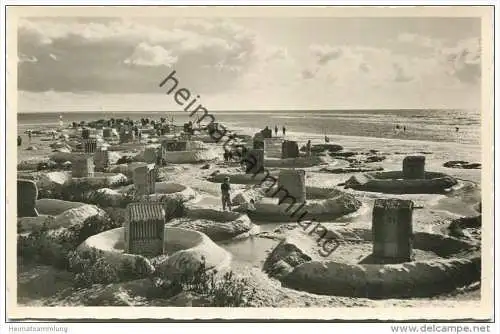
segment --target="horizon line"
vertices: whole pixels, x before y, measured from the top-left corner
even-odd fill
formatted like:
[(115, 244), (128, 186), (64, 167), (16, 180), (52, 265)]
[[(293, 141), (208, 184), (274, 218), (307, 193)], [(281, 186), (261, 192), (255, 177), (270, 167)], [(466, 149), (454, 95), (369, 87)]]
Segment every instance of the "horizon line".
[[(247, 111), (256, 112), (298, 112), (303, 111), (307, 112), (322, 111), (329, 111), (333, 112), (340, 111), (413, 111), (421, 111), (425, 110), (432, 111), (465, 111), (478, 110), (481, 108), (463, 108), (441, 107), (435, 107), (433, 108), (356, 108), (348, 109), (344, 108), (336, 109), (325, 108), (309, 109), (300, 108), (296, 109), (212, 109), (209, 111), (220, 112), (249, 112)], [(110, 113), (118, 113), (122, 112), (129, 113), (135, 113), (152, 112), (159, 113), (163, 112), (183, 114), (187, 112), (180, 110), (146, 110), (148, 109), (140, 110), (102, 110), (96, 109), (94, 110), (79, 110), (57, 111), (30, 111), (26, 112), (22, 111), (16, 111), (17, 114), (51, 113), (76, 113), (95, 112), (107, 114)]]

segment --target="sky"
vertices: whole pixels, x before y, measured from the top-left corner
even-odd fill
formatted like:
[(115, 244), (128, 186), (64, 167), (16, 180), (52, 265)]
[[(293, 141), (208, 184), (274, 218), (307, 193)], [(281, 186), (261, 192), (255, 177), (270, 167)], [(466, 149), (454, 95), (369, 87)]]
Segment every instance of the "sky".
[(158, 84), (173, 71), (179, 83), (177, 88), (187, 88), (208, 110), (336, 109), (383, 109), (454, 108), (467, 109), (480, 107), (481, 51), (481, 23), (479, 18), (420, 18), (414, 17), (386, 18), (201, 18), (116, 18), (67, 17), (63, 18), (22, 18), (18, 25), (18, 107), (20, 112), (104, 110), (181, 110), (172, 97), (165, 94), (166, 88)]

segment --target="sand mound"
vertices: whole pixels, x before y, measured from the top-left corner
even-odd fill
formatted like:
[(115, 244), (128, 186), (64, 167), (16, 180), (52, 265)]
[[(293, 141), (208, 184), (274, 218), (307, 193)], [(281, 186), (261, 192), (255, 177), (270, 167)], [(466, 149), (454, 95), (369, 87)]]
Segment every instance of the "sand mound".
[(102, 188), (96, 190), (89, 195), (89, 201), (98, 205), (101, 207), (112, 207), (121, 206), (122, 202), (125, 197), (125, 195), (115, 190), (108, 188)]
[(192, 188), (181, 185), (176, 183), (170, 182), (160, 182), (156, 184), (155, 193), (147, 196), (151, 201), (158, 201), (163, 203), (167, 216), (168, 217), (178, 217), (182, 215), (184, 208), (184, 203), (196, 198), (197, 194)]
[(323, 163), (323, 160), (316, 156), (309, 157), (288, 158), (284, 159), (274, 158), (265, 159), (263, 164), (267, 167), (276, 168), (274, 167), (283, 168), (303, 168), (312, 167)]
[(264, 221), (272, 221), (287, 222), (296, 221), (302, 216), (306, 219), (310, 219), (314, 218), (319, 221), (325, 221), (332, 220), (345, 215), (355, 212), (360, 208), (362, 203), (352, 195), (333, 189), (329, 189), (320, 194), (321, 190), (315, 190), (318, 197), (327, 196), (329, 197), (317, 200), (313, 199), (307, 200), (304, 204), (285, 201), (284, 203), (279, 204), (279, 198), (265, 198), (255, 204), (255, 210), (249, 213), (250, 217), (255, 220)]
[(196, 163), (208, 161), (216, 159), (220, 155), (214, 150), (202, 150), (180, 151), (168, 151), (163, 158), (167, 163), (181, 164), (186, 163)]
[(175, 219), (168, 223), (171, 226), (181, 227), (198, 231), (204, 233), (213, 240), (217, 241), (229, 239), (248, 233), (254, 227), (251, 221), (247, 215), (238, 212), (228, 211), (221, 211), (221, 207), (220, 199), (212, 196), (199, 196), (196, 201), (192, 201), (185, 204), (184, 217)]
[[(314, 238), (296, 229), (278, 245), (269, 256), (264, 265), (264, 270), (287, 286), (296, 289), (320, 294), (344, 296), (376, 298), (401, 298), (423, 296), (429, 296), (452, 290), (455, 288), (468, 285), (480, 279), (481, 272), (480, 268), (481, 262), (480, 253), (476, 245), (441, 235), (422, 233), (415, 233), (414, 248), (432, 251), (440, 257), (430, 260), (416, 261), (399, 264), (361, 264), (343, 263), (339, 257), (334, 261), (330, 259), (336, 255), (335, 251), (327, 258), (320, 259), (312, 246), (315, 243), (305, 238)], [(340, 243), (356, 241), (369, 241), (371, 234), (371, 230), (353, 229), (336, 229), (324, 238), (333, 238)]]
[(78, 206), (78, 207), (67, 210), (60, 214), (56, 216), (52, 224), (49, 228), (53, 229), (63, 227), (68, 227), (72, 225), (81, 225), (86, 220), (90, 218), (95, 216), (99, 217), (103, 217), (106, 215), (103, 210), (94, 205), (86, 205)]
[(71, 172), (64, 172), (60, 171), (58, 172), (54, 172), (44, 173), (40, 174), (39, 180), (37, 182), (37, 187), (40, 189), (54, 190), (58, 190), (71, 179)]
[(33, 158), (29, 159), (20, 161), (17, 165), (17, 170), (21, 171), (22, 170), (36, 170), (39, 165), (44, 164), (48, 164), (52, 161), (51, 160), (47, 158)]
[(17, 234), (25, 234), (38, 229), (43, 226), (49, 226), (55, 217), (45, 215), (41, 215), (37, 217), (17, 217)]
[(444, 163), (443, 166), (448, 168), (465, 169), (481, 169), (481, 163), (470, 163), (472, 162), (457, 160), (459, 161), (449, 161)]
[(269, 177), (267, 173), (254, 174), (232, 173), (224, 173), (222, 172), (212, 175), (206, 179), (209, 181), (219, 183), (223, 182), (226, 177), (229, 177), (231, 184), (260, 184), (265, 178), (274, 177), (277, 179), (280, 173), (276, 171), (269, 171)]
[(157, 182), (155, 186), (155, 193), (161, 195), (171, 195), (174, 197), (187, 201), (192, 199), (196, 197), (196, 192), (191, 188), (181, 184), (173, 182)]
[(367, 173), (353, 176), (345, 182), (345, 188), (351, 188), (357, 190), (395, 194), (410, 194), (427, 193), (431, 194), (438, 193), (442, 193), (459, 183), (456, 179), (443, 173), (431, 172), (425, 172), (425, 179), (407, 179), (403, 178), (403, 173), (399, 171), (390, 171), (386, 172), (381, 172)]
[(54, 152), (53, 154), (49, 155), (50, 160), (54, 161), (57, 163), (62, 163), (66, 161), (72, 161), (74, 158), (75, 156), (76, 155), (70, 152)]
[[(197, 268), (204, 261), (209, 269), (215, 268), (220, 269), (229, 265), (231, 255), (211, 241), (206, 235), (195, 231), (180, 228), (170, 227), (165, 227), (165, 241), (164, 248), (168, 254), (158, 266), (160, 274), (166, 277), (190, 271)], [(124, 228), (116, 228), (93, 236), (85, 240), (76, 250), (81, 252), (93, 249), (102, 251), (103, 256), (107, 262), (118, 269), (126, 265), (132, 264), (132, 268), (142, 268), (138, 274), (145, 275), (152, 273), (154, 269), (149, 260), (142, 256), (133, 254), (124, 253)]]
[(320, 169), (321, 172), (331, 173), (335, 174), (350, 173), (354, 173), (361, 172), (365, 173), (367, 172), (382, 171), (384, 168), (380, 166), (376, 166), (356, 165), (351, 165), (347, 167), (328, 166)]
[(206, 268), (220, 270), (228, 268), (231, 260), (231, 255), (212, 241), (203, 233), (188, 229), (172, 227), (167, 227), (165, 231), (165, 240), (167, 247), (171, 249), (168, 257), (159, 267), (158, 271), (166, 278), (179, 274), (192, 272), (198, 268), (202, 262), (205, 262)]
[(138, 276), (148, 275), (154, 272), (154, 268), (151, 264), (148, 259), (140, 255), (130, 254), (124, 253), (124, 227), (119, 227), (92, 236), (88, 238), (81, 244), (77, 248), (77, 252), (84, 252), (94, 250), (100, 251), (103, 258), (112, 266), (119, 271), (126, 267), (134, 268), (134, 274), (138, 274)]
[[(18, 254), (22, 256), (25, 252), (29, 253), (31, 257), (40, 257), (41, 263), (49, 263), (53, 264), (52, 260), (60, 264), (63, 260), (67, 253), (77, 247), (79, 242), (94, 234), (99, 233), (110, 228), (109, 216), (102, 210), (92, 205), (84, 205), (79, 207), (67, 210), (56, 216), (43, 216), (38, 219), (18, 219)], [(41, 234), (33, 233), (31, 232), (41, 232)], [(31, 253), (36, 249), (35, 253)]]
[(130, 162), (132, 163), (125, 164), (121, 164), (117, 165), (110, 169), (111, 174), (112, 173), (117, 173), (126, 175), (129, 179), (133, 178), (133, 173), (134, 171), (137, 167), (141, 167), (147, 165), (145, 162)]
[[(333, 144), (315, 144), (311, 146), (311, 152), (322, 152), (324, 151), (335, 152), (343, 150), (343, 148), (341, 145)], [(303, 147), (299, 150), (302, 151), (306, 151), (306, 149), (307, 148)]]
[(73, 186), (77, 186), (79, 184), (84, 184), (89, 187), (94, 189), (97, 188), (111, 187), (127, 183), (128, 180), (126, 176), (120, 173), (101, 173), (97, 172), (91, 177), (73, 178), (67, 183)]
[(234, 192), (232, 196), (232, 204), (237, 206), (238, 205), (249, 204), (252, 200), (255, 202), (261, 200), (264, 195), (264, 194), (263, 190), (259, 189), (260, 188), (256, 189), (250, 188), (252, 189), (245, 189)]
[(49, 215), (56, 216), (64, 212), (64, 211), (80, 207), (86, 205), (85, 203), (77, 202), (73, 202), (55, 199), (40, 199), (36, 201), (36, 207), (39, 213), (45, 215)]

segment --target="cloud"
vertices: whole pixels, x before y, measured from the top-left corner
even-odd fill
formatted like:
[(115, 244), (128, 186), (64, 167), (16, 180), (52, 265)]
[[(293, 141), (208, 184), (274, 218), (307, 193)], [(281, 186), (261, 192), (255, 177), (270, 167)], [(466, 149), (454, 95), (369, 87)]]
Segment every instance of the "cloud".
[(457, 77), (461, 81), (467, 83), (476, 83), (480, 80), (481, 74), (481, 47), (479, 38), (472, 38), (470, 39), (462, 40), (454, 47), (445, 49), (441, 51), (450, 74)]
[[(19, 74), (19, 89), (42, 91), (52, 90), (75, 91), (95, 90), (110, 93), (152, 92), (166, 73), (161, 70), (174, 65), (186, 84), (201, 92), (211, 93), (228, 89), (238, 78), (237, 74), (253, 65), (258, 59), (257, 40), (255, 34), (243, 27), (224, 20), (178, 20), (168, 28), (139, 22), (123, 20), (113, 20), (97, 22), (83, 22), (75, 20), (36, 19), (38, 20), (20, 20), (18, 34), (18, 52), (40, 60), (37, 67), (20, 63)], [(56, 67), (47, 61), (53, 58), (50, 54), (62, 56)], [(50, 75), (52, 80), (32, 80), (33, 76), (41, 77)]]
[(38, 59), (36, 57), (32, 56), (28, 56), (24, 54), (20, 53), (18, 56), (18, 63), (25, 63), (23, 62), (34, 63), (38, 61)]
[(437, 48), (442, 46), (442, 42), (440, 40), (426, 36), (412, 33), (400, 33), (397, 38), (397, 41), (402, 43), (406, 43), (428, 48)]
[(152, 46), (148, 44), (143, 42), (138, 45), (134, 50), (131, 56), (123, 61), (127, 64), (142, 66), (159, 66), (163, 65), (169, 67), (171, 67), (177, 62), (178, 58), (171, 55), (171, 53), (160, 46)]
[(227, 19), (178, 19), (170, 21), (122, 20), (84, 20), (76, 18), (59, 19), (33, 19), (20, 21), (18, 32), (18, 84), (20, 90), (36, 92), (70, 92), (76, 94), (89, 91), (108, 94), (164, 94), (158, 85), (174, 68), (181, 85), (226, 109), (235, 104), (287, 106), (352, 106), (364, 104), (371, 108), (384, 105), (403, 106), (424, 104), (435, 105), (442, 103), (473, 104), (477, 102), (481, 69), (481, 50), (478, 37), (459, 41), (445, 41), (420, 34), (408, 33), (394, 33), (393, 38), (383, 46), (361, 44), (317, 43), (297, 45), (274, 45), (251, 29)]

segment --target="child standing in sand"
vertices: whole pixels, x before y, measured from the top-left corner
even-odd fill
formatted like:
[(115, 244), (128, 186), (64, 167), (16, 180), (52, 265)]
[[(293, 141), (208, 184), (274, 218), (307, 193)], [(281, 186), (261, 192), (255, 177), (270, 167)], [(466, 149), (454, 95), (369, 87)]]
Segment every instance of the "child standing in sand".
[(222, 201), (222, 207), (223, 211), (226, 211), (226, 206), (228, 207), (229, 211), (231, 211), (231, 207), (230, 190), (230, 185), (229, 181), (230, 181), (229, 177), (226, 177), (221, 185)]

